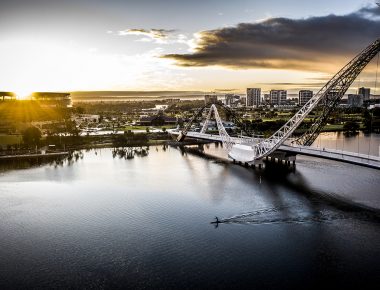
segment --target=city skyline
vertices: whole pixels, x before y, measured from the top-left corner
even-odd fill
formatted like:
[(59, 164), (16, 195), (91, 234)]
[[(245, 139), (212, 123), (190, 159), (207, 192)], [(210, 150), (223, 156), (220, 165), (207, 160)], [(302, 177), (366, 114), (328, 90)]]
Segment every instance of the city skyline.
[[(276, 5), (279, 1), (268, 1), (264, 4), (259, 1), (215, 1), (184, 3), (173, 1), (113, 1), (50, 1), (38, 0), (34, 1), (14, 1), (0, 4), (0, 31), (2, 35), (0, 50), (2, 57), (3, 69), (0, 73), (0, 90), (11, 91), (24, 95), (33, 91), (120, 90), (193, 90), (209, 91), (220, 90), (244, 92), (247, 87), (259, 87), (266, 91), (273, 89), (283, 89), (293, 92), (303, 89), (317, 90), (335, 73), (362, 49), (379, 36), (380, 26), (380, 8), (372, 1), (349, 0), (343, 5), (337, 1), (282, 1), (280, 6)], [(362, 74), (355, 86), (374, 87), (374, 62)], [(328, 32), (322, 27), (330, 27)]]

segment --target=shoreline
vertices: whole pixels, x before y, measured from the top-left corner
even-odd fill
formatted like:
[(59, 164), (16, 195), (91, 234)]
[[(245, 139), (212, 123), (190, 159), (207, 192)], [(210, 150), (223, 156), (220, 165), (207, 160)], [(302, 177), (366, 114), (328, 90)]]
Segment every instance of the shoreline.
[(5, 160), (24, 159), (36, 159), (40, 158), (45, 159), (43, 158), (58, 157), (62, 157), (67, 156), (71, 153), (67, 151), (63, 151), (65, 152), (56, 152), (46, 153), (26, 154), (22, 154), (8, 155), (0, 156), (0, 161)]

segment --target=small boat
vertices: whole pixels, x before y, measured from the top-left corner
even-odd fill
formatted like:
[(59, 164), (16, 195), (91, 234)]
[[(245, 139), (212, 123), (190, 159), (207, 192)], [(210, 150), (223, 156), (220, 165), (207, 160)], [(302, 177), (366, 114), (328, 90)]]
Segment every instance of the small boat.
[(215, 221), (209, 223), (212, 224), (218, 224), (223, 222), (217, 218), (219, 217), (215, 217)]

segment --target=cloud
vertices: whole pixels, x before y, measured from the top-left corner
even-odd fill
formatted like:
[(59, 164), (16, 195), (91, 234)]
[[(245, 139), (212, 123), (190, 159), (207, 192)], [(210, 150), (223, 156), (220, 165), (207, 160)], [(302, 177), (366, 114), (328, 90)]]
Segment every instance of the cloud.
[(144, 36), (138, 40), (142, 41), (156, 41), (158, 42), (167, 39), (170, 35), (176, 31), (177, 30), (159, 29), (148, 29), (150, 30), (144, 29), (138, 29), (134, 28), (132, 29), (128, 29), (120, 31), (118, 31), (118, 35), (123, 36), (129, 35), (133, 35)]
[(361, 15), (369, 17), (373, 17), (380, 16), (380, 6), (378, 3), (378, 6), (367, 6), (360, 9), (357, 13), (357, 14), (361, 14)]
[(153, 42), (159, 44), (180, 44), (184, 45), (188, 47), (188, 51), (191, 51), (195, 47), (193, 39), (189, 39), (189, 37), (184, 34), (180, 33), (174, 29), (140, 29), (132, 28), (134, 29), (129, 29), (118, 31), (117, 35), (121, 36), (134, 35), (141, 36), (135, 41), (142, 42)]
[(290, 86), (322, 86), (327, 83), (325, 82), (309, 82), (311, 83), (305, 82), (269, 82), (265, 83), (259, 83), (257, 84), (267, 85)]
[(235, 88), (230, 89), (232, 88), (228, 88), (220, 89), (216, 88), (215, 90), (214, 88), (214, 91), (221, 92), (235, 92), (239, 90)]
[(199, 33), (194, 52), (187, 54), (166, 54), (161, 57), (175, 60), (176, 65), (185, 67), (220, 66), (232, 68), (264, 68), (287, 69), (318, 71), (336, 71), (337, 64), (341, 66), (352, 58), (365, 47), (380, 36), (380, 20), (371, 16), (380, 15), (378, 7), (364, 7), (356, 12), (344, 16), (331, 15), (301, 19), (277, 18), (272, 18), (253, 23), (241, 23), (236, 26), (204, 31)]

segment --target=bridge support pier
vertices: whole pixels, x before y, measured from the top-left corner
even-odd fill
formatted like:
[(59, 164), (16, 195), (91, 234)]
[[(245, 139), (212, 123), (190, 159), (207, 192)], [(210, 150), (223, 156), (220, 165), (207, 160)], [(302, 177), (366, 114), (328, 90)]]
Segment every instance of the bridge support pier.
[(253, 168), (255, 168), (257, 166), (260, 170), (264, 165), (264, 160), (262, 159), (258, 159), (260, 160), (255, 160), (251, 163)]
[(280, 151), (278, 151), (280, 150), (276, 151), (267, 157), (266, 156), (266, 160), (270, 159), (270, 162), (277, 163), (280, 165), (284, 165), (288, 167), (290, 167), (292, 163), (295, 168), (296, 158), (296, 154)]

